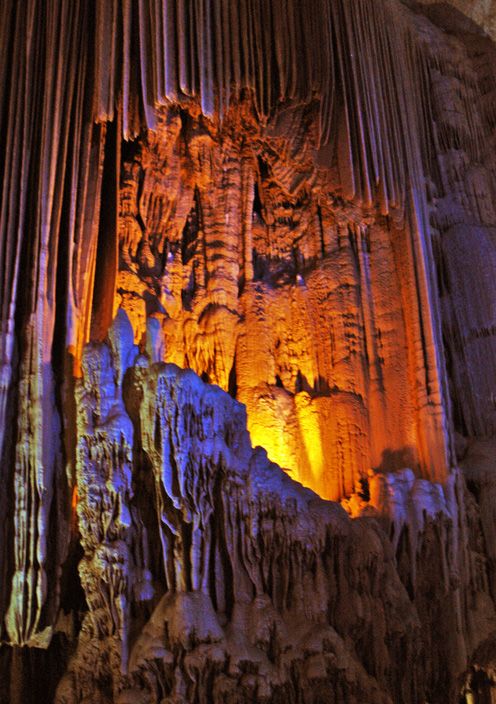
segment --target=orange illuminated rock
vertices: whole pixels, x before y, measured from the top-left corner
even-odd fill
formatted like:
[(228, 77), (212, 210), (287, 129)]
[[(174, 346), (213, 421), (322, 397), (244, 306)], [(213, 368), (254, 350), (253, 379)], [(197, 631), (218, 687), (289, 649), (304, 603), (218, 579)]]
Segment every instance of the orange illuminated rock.
[(253, 442), (266, 448), (270, 458), (289, 470), (292, 476), (330, 499), (338, 499), (351, 492), (357, 480), (373, 467), (391, 470), (410, 464), (423, 476), (442, 479), (447, 470), (447, 446), (441, 401), (433, 391), (441, 382), (432, 349), (420, 349), (429, 322), (417, 305), (418, 256), (410, 247), (421, 236), (408, 220), (395, 225), (390, 219), (339, 200), (340, 185), (329, 169), (318, 168), (313, 158), (315, 125), (303, 109), (291, 111), (291, 138), (283, 135), (279, 117), (262, 128), (251, 119), (249, 143), (241, 127), (241, 117), (249, 118), (245, 105), (232, 107), (220, 129), (198, 115), (172, 108), (160, 110), (156, 129), (134, 149), (133, 161), (124, 163), (120, 202), (119, 233), (120, 269), (116, 299), (129, 315), (137, 343), (144, 339), (147, 315), (158, 315), (162, 323), (164, 360), (188, 367), (245, 403)]

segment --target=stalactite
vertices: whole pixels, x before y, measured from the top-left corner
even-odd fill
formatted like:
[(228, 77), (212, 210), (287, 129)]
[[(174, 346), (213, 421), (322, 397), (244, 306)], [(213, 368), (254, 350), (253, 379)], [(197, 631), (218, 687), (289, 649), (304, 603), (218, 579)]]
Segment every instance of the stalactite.
[[(51, 440), (58, 433), (59, 421), (54, 404), (54, 380), (51, 366), (53, 337), (57, 317), (66, 318), (65, 301), (57, 298), (57, 282), (66, 272), (58, 268), (60, 249), (67, 254), (70, 244), (60, 241), (60, 233), (70, 229), (78, 192), (80, 174), (70, 170), (69, 153), (85, 154), (92, 133), (83, 122), (93, 117), (86, 109), (89, 85), (86, 76), (88, 56), (85, 50), (89, 15), (83, 7), (75, 14), (68, 5), (57, 3), (29, 3), (14, 9), (18, 37), (25, 37), (25, 42), (10, 42), (3, 36), (1, 45), (11, 46), (12, 69), (22, 80), (13, 82), (22, 98), (11, 118), (16, 120), (17, 126), (3, 132), (2, 142), (5, 155), (11, 155), (13, 181), (2, 194), (2, 240), (9, 264), (3, 270), (10, 279), (10, 287), (4, 287), (3, 306), (3, 324), (10, 328), (11, 335), (1, 337), (4, 348), (4, 394), (17, 394), (10, 411), (3, 406), (2, 428), (15, 410), (14, 450), (11, 439), (4, 447), (5, 462), (14, 467), (15, 506), (10, 528), (14, 537), (14, 559), (10, 603), (6, 617), (7, 630), (12, 641), (19, 644), (42, 642), (50, 628), (41, 618), (57, 610), (53, 575), (45, 575), (45, 563), (53, 559), (51, 552), (63, 549), (63, 540), (48, 545), (47, 525), (55, 486), (62, 487), (65, 480), (60, 463), (60, 448)], [(73, 122), (64, 118), (71, 114), (77, 115)], [(9, 24), (2, 24), (3, 31), (9, 31)], [(43, 27), (43, 32), (36, 32), (34, 26)], [(81, 52), (84, 60), (78, 63)]]

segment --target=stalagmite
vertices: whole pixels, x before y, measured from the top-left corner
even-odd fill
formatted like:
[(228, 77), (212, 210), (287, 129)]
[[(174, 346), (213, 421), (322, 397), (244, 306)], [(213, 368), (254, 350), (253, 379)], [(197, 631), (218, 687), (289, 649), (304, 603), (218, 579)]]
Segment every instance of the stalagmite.
[(494, 437), (496, 430), (495, 184), (496, 62), (493, 13), (487, 3), (437, 3), (426, 0), (97, 0), (94, 4), (67, 0), (4, 0), (0, 8), (0, 482), (0, 703), (163, 704), (267, 702), (405, 704), (485, 702), (496, 695), (496, 591)]

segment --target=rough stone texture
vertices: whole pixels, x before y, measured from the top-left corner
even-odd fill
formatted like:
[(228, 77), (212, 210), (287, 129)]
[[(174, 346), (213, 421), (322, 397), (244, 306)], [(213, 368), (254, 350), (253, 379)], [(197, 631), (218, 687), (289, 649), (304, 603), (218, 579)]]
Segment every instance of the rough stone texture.
[[(135, 340), (142, 347), (162, 345), (164, 360), (194, 369), (197, 374), (229, 391), (247, 406), (248, 425), (253, 441), (266, 448), (271, 458), (321, 495), (335, 500), (350, 492), (371, 466), (394, 470), (409, 464), (428, 477), (442, 477), (446, 452), (442, 413), (434, 391), (436, 380), (435, 360), (427, 361), (432, 350), (422, 348), (421, 331), (426, 322), (416, 300), (415, 260), (407, 250), (413, 227), (370, 212), (359, 211), (339, 202), (341, 192), (332, 190), (329, 169), (318, 169), (313, 160), (312, 114), (303, 109), (288, 110), (261, 130), (248, 112), (244, 119), (250, 137), (239, 131), (240, 106), (236, 107), (217, 131), (203, 119), (175, 109), (160, 112), (156, 129), (129, 162), (124, 161), (119, 224), (120, 268), (117, 281), (117, 299), (132, 321)], [(426, 380), (419, 375), (428, 369)]]
[(486, 703), (495, 694), (495, 637), (494, 463), (496, 350), (495, 86), (495, 45), (453, 8), (390, 0), (217, 0), (133, 1), (5, 0), (0, 5), (0, 572), (0, 700), (10, 704), (69, 703), (318, 702)]
[(88, 605), (75, 654), (57, 691), (56, 702), (200, 702), (210, 700), (226, 702), (274, 701), (335, 702), (443, 702), (455, 698), (455, 681), (474, 645), (489, 635), (496, 622), (481, 546), (473, 545), (480, 528), (466, 518), (464, 486), (459, 473), (454, 473), (445, 487), (415, 478), (411, 470), (369, 477), (369, 501), (354, 499), (356, 520), (350, 520), (343, 509), (295, 483), (259, 449), (252, 450), (247, 430), (245, 409), (217, 387), (203, 384), (194, 373), (145, 358), (133, 344), (133, 331), (122, 311), (110, 333), (111, 345), (90, 345), (83, 356), (83, 379), (78, 384), (78, 486), (90, 488), (79, 495), (78, 511), (84, 557), (78, 566)]
[(494, 39), (496, 39), (496, 8), (493, 0), (445, 0), (443, 3), (438, 0), (414, 0), (424, 5), (433, 6), (434, 12), (440, 12), (444, 15), (454, 7), (461, 14), (472, 20), (474, 24), (471, 28), (475, 30), (475, 25), (483, 30)]

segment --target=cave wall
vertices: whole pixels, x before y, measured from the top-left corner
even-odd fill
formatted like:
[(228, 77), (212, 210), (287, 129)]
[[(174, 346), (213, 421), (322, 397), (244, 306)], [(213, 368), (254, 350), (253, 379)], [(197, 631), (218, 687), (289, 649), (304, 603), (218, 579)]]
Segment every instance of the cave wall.
[[(78, 567), (88, 604), (75, 653), (57, 691), (57, 703), (85, 702), (222, 701), (386, 702), (455, 701), (457, 677), (470, 650), (490, 633), (496, 616), (484, 562), (477, 512), (469, 512), (470, 499), (459, 473), (453, 474), (446, 487), (414, 477), (412, 470), (370, 477), (370, 501), (354, 522), (337, 503), (323, 501), (269, 461), (264, 449), (252, 449), (246, 426), (246, 409), (216, 386), (204, 384), (192, 371), (149, 360), (134, 344), (132, 327), (122, 311), (110, 331), (109, 344), (88, 345), (83, 356), (83, 379), (77, 384), (78, 418), (77, 472), (81, 489), (77, 509), (84, 556)], [(379, 524), (391, 524), (389, 535)]]
[(440, 478), (446, 475), (448, 446), (440, 400), (429, 386), (439, 384), (436, 367), (427, 360), (433, 353), (422, 338), (425, 322), (417, 301), (416, 265), (411, 240), (416, 237), (413, 224), (383, 216), (376, 209), (350, 208), (333, 188), (331, 169), (318, 167), (314, 160), (312, 109), (287, 109), (263, 130), (236, 105), (216, 133), (201, 116), (193, 117), (185, 111), (162, 111), (157, 128), (123, 166), (119, 224), (119, 269), (116, 301), (132, 320), (136, 342), (145, 348), (149, 337), (162, 346), (164, 360), (195, 370), (197, 374), (234, 395), (247, 406), (248, 426), (254, 443), (264, 446), (272, 459), (291, 471), (294, 478), (334, 501), (350, 493), (371, 467), (393, 470), (409, 465), (427, 477)]
[(470, 28), (472, 32), (476, 32), (480, 34), (484, 32), (494, 39), (496, 35), (496, 15), (494, 4), (489, 0), (447, 0), (443, 2), (439, 2), (439, 0), (414, 0), (414, 2), (420, 3), (429, 7), (430, 16), (442, 16), (445, 23), (450, 13), (453, 14), (453, 7), (457, 12), (456, 23), (462, 23), (468, 26), (467, 20), (471, 21)]
[[(228, 633), (257, 627), (257, 608), (270, 636), (248, 635), (241, 666), (215, 695), (219, 701), (301, 697), (315, 684), (315, 699), (343, 701), (456, 701), (464, 670), (480, 661), (489, 684), (494, 585), (492, 478), (485, 459), (495, 430), (494, 189), (494, 46), (459, 15), (386, 0), (292, 2), (157, 1), (74, 3), (63, 0), (7, 2), (0, 9), (1, 345), (0, 421), (2, 541), (0, 560), (1, 676), (8, 701), (22, 702), (36, 695), (36, 670), (48, 666), (47, 691), (60, 701), (203, 700), (236, 646)], [(308, 649), (275, 627), (302, 618), (309, 593), (320, 594), (309, 621), (333, 632)], [(248, 445), (243, 413), (234, 400), (162, 364), (185, 366), (245, 404), (252, 444), (264, 446), (286, 475)], [(287, 557), (272, 557), (280, 548), (276, 521), (292, 523), (295, 511), (303, 523), (287, 536)], [(293, 484), (288, 476), (345, 507), (349, 515)], [(265, 533), (254, 530), (259, 510), (270, 516)], [(470, 493), (456, 465), (463, 456)], [(316, 654), (315, 675), (307, 674), (309, 653)], [(286, 493), (297, 497), (290, 509), (279, 504)], [(183, 426), (174, 438), (168, 431), (180, 416)], [(262, 575), (244, 563), (260, 560)], [(233, 459), (231, 442), (245, 448)], [(302, 534), (313, 548), (300, 552)], [(202, 491), (215, 493), (204, 508)], [(182, 662), (192, 649), (194, 665)]]

